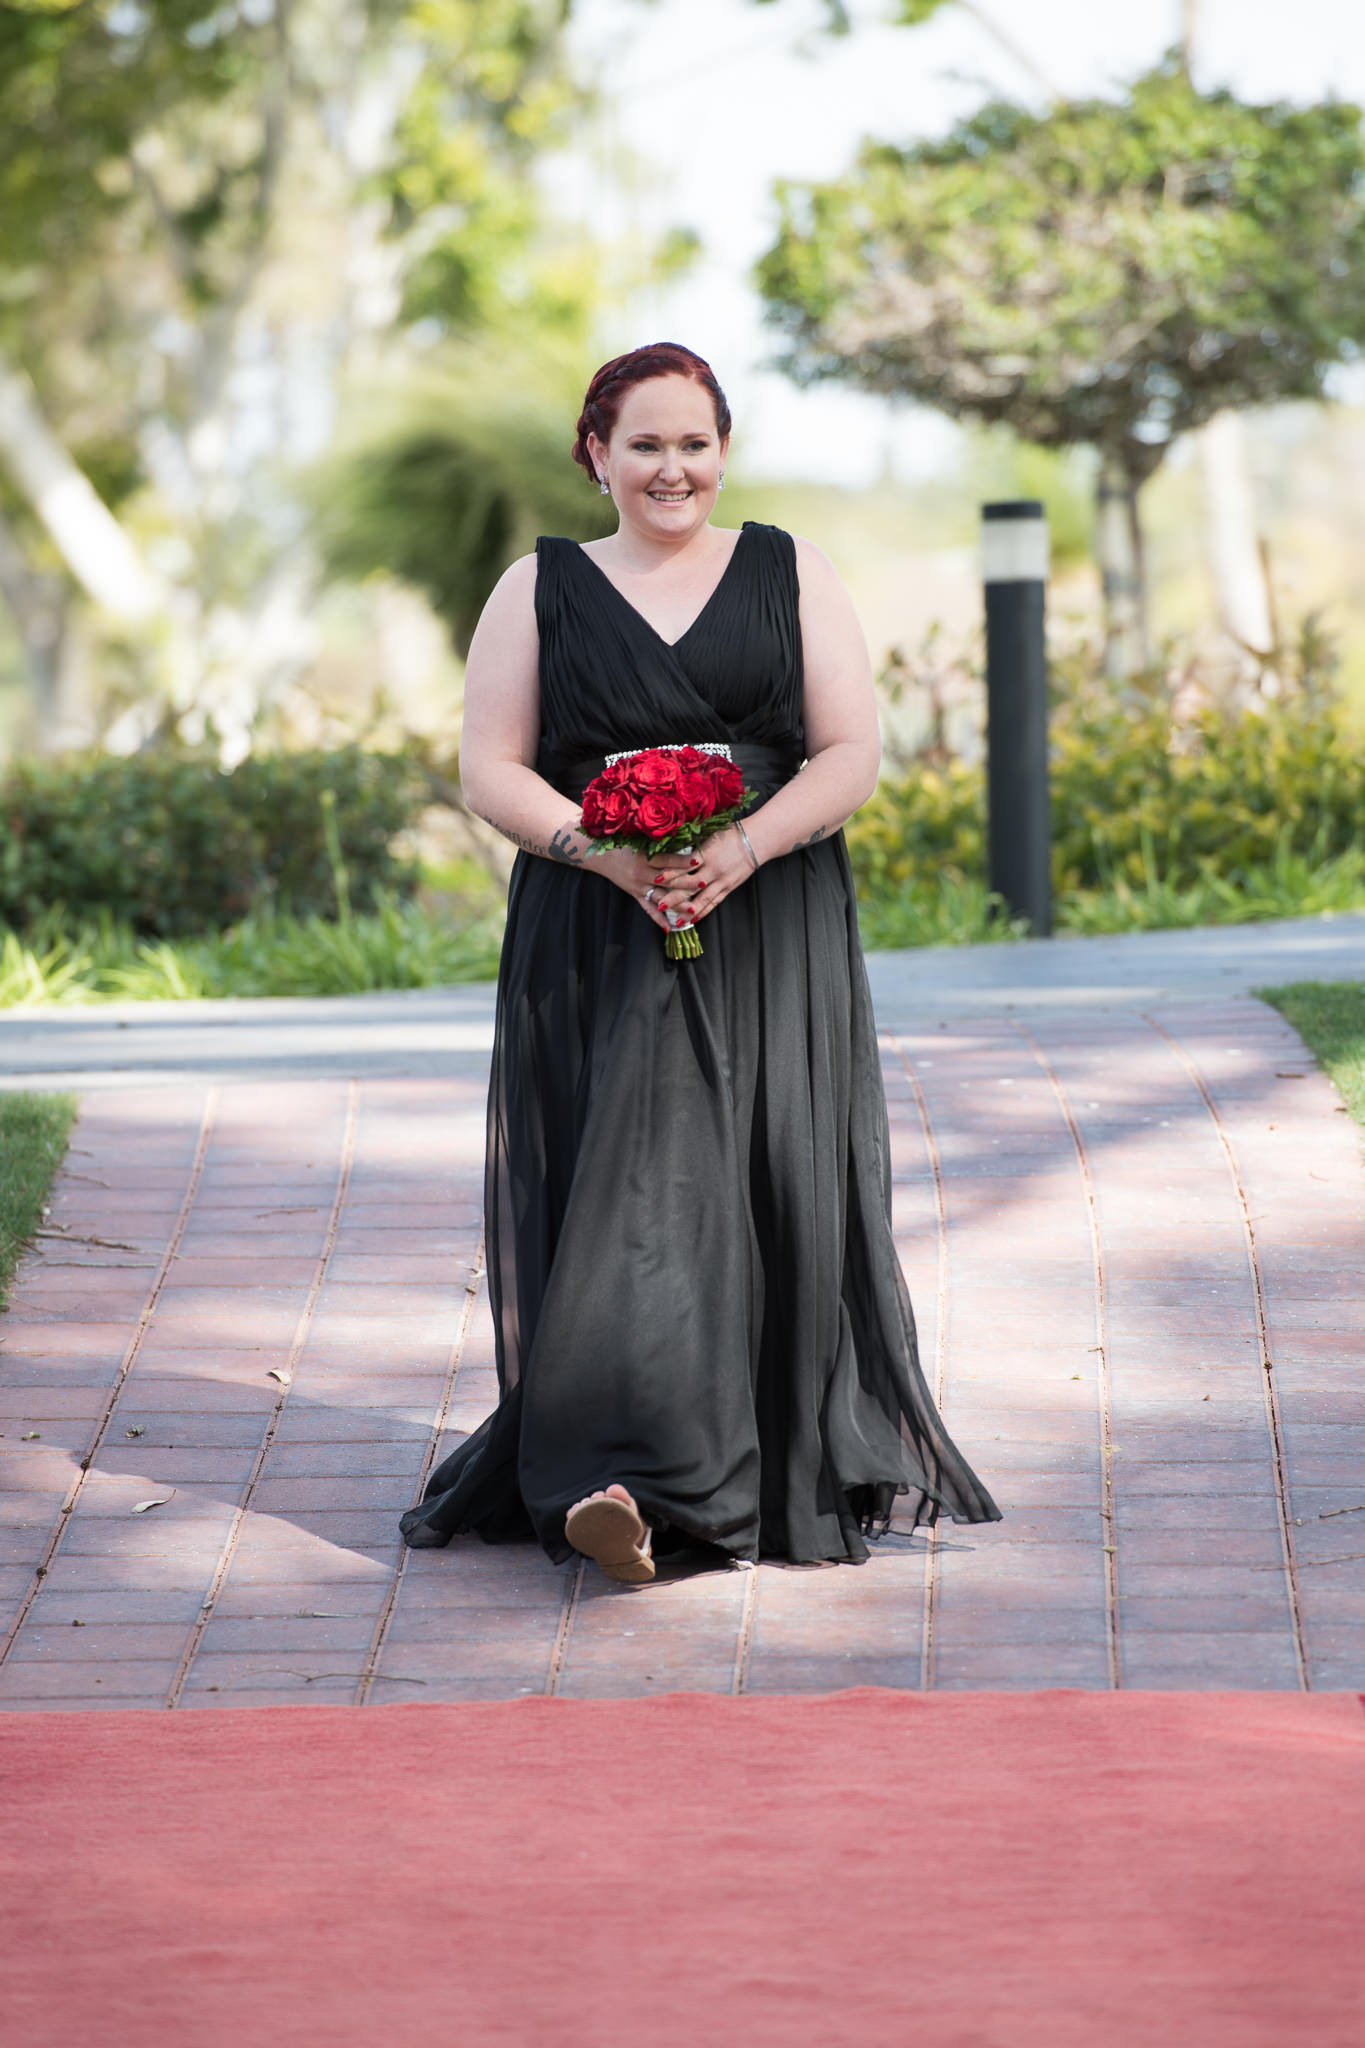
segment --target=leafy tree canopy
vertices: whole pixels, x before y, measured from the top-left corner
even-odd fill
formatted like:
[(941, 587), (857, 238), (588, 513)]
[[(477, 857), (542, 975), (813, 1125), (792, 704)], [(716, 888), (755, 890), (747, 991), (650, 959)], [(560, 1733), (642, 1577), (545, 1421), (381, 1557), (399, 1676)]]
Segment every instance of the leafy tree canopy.
[[(242, 732), (256, 700), (308, 659), (307, 617), (317, 565), (295, 501), (291, 469), (331, 435), (354, 379), (403, 378), (442, 341), (501, 330), (580, 338), (590, 317), (595, 279), (590, 253), (551, 233), (531, 168), (537, 150), (560, 139), (585, 95), (569, 70), (563, 35), (567, 0), (57, 0), (0, 2), (0, 488), (0, 592), (21, 626), (36, 697), (53, 696), (57, 647), (80, 588), (103, 606), (132, 534), (155, 560), (156, 617), (129, 659), (178, 704), (223, 705)], [(33, 478), (62, 471), (65, 493), (39, 492)], [(53, 522), (50, 507), (79, 504), (83, 514)]]
[(876, 392), (910, 396), (960, 418), (1003, 423), (1042, 446), (1093, 443), (1135, 487), (1156, 468), (1171, 440), (1225, 408), (1320, 396), (1329, 367), (1356, 356), (1365, 337), (1365, 149), (1359, 108), (1345, 103), (1246, 105), (1225, 91), (1198, 93), (1174, 58), (1136, 82), (1126, 99), (1071, 102), (1040, 115), (1010, 104), (990, 104), (940, 140), (904, 148), (868, 141), (851, 176), (825, 183), (780, 185), (781, 230), (758, 270), (770, 317), (788, 338), (784, 367), (800, 381), (839, 378)]
[[(97, 232), (126, 207), (136, 188), (131, 156), (136, 142), (190, 100), (202, 108), (219, 100), (278, 49), (278, 25), (271, 10), (224, 8), (212, 0), (144, 0), (137, 6), (78, 4), (30, 4), (0, 6), (0, 207), (6, 221), (7, 302), (13, 307), (41, 288), (41, 267), (88, 259)], [(248, 171), (251, 152), (244, 163), (222, 167), (212, 189), (186, 210), (185, 230), (202, 234), (226, 205), (232, 170)]]
[[(501, 303), (500, 274), (516, 265), (538, 223), (526, 168), (535, 149), (556, 139), (579, 95), (563, 64), (564, 0), (230, 0), (30, 0), (0, 7), (0, 208), (8, 226), (0, 270), (0, 334), (41, 377), (41, 314), (55, 287), (69, 292), (89, 269), (108, 275), (150, 246), (172, 254), (188, 318), (232, 296), (277, 197), (286, 149), (313, 128), (339, 158), (358, 163), (366, 151), (356, 97), (369, 94), (371, 122), (389, 120), (392, 130), (370, 175), (368, 197), (385, 205), (385, 233), (401, 248), (405, 314), (458, 326), (477, 324)], [(296, 181), (289, 200), (295, 209), (318, 201)], [(396, 118), (382, 112), (390, 97), (399, 100)]]
[(367, 420), (364, 433), (336, 451), (317, 471), (313, 493), (324, 550), (333, 573), (358, 580), (383, 569), (419, 587), (448, 626), (459, 653), (466, 652), (483, 605), (505, 567), (547, 531), (586, 541), (614, 528), (616, 512), (569, 460), (567, 423), (575, 414), (581, 362), (576, 357), (555, 377), (545, 351), (518, 359), (503, 351), (470, 349), (433, 368)]

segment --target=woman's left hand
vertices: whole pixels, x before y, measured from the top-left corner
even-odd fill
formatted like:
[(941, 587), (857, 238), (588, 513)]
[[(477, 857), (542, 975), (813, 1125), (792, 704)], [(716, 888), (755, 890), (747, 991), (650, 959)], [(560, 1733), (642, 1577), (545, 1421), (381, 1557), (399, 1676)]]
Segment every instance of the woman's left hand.
[(732, 825), (706, 838), (701, 844), (701, 858), (697, 866), (689, 866), (677, 856), (659, 862), (654, 874), (663, 895), (657, 901), (660, 908), (691, 915), (689, 922), (694, 922), (709, 913), (756, 871), (739, 833)]

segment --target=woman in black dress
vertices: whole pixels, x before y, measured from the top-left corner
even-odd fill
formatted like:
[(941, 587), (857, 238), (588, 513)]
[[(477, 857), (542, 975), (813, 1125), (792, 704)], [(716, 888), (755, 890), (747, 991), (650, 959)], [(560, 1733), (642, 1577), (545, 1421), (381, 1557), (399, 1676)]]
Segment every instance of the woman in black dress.
[[(469, 804), (521, 848), (510, 885), (489, 1101), (485, 1212), (501, 1399), (493, 1415), (434, 1471), (423, 1502), (402, 1519), (408, 1544), (432, 1546), (470, 1529), (493, 1541), (536, 1536), (556, 1561), (582, 1551), (618, 1578), (652, 1577), (652, 1551), (690, 1542), (733, 1560), (860, 1561), (902, 1495), (911, 1521), (998, 1519), (998, 1510), (944, 1432), (919, 1368), (913, 1315), (891, 1235), (889, 1129), (842, 824), (874, 790), (880, 751), (867, 650), (843, 586), (821, 551), (771, 526), (712, 527), (728, 443), (730, 414), (710, 368), (688, 350), (660, 344), (608, 363), (590, 385), (574, 454), (620, 512), (618, 533), (587, 546), (550, 538), (506, 573), (487, 605), (468, 657), (461, 770)], [(577, 823), (581, 793), (611, 752), (700, 741), (726, 743), (755, 796), (742, 824), (709, 837), (692, 864), (619, 853), (591, 858)], [(666, 911), (699, 923), (703, 956), (674, 964), (665, 957)]]

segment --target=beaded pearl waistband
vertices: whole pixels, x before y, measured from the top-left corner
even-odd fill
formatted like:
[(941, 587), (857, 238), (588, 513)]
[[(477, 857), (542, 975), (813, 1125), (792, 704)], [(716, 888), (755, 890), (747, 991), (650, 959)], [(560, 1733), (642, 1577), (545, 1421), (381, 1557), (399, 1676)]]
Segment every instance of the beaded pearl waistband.
[[(688, 744), (695, 745), (698, 751), (720, 753), (731, 759), (743, 775), (746, 784), (768, 794), (792, 778), (803, 764), (799, 749), (758, 743), (678, 742), (658, 744), (666, 751)], [(588, 759), (567, 759), (542, 745), (536, 764), (538, 772), (571, 800), (579, 800), (587, 786), (611, 762), (647, 749), (634, 748)]]

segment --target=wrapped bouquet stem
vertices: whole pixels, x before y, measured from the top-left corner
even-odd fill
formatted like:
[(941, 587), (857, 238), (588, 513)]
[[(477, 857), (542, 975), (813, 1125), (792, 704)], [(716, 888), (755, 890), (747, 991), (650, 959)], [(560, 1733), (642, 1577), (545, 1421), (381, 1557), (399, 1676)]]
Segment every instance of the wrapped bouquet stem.
[[(739, 819), (751, 797), (726, 745), (719, 743), (700, 743), (631, 750), (609, 756), (603, 771), (583, 790), (581, 828), (595, 854), (627, 849), (660, 860), (690, 857), (708, 837)], [(668, 958), (678, 960), (697, 958), (703, 950), (697, 929), (665, 912), (671, 927), (664, 946)]]

